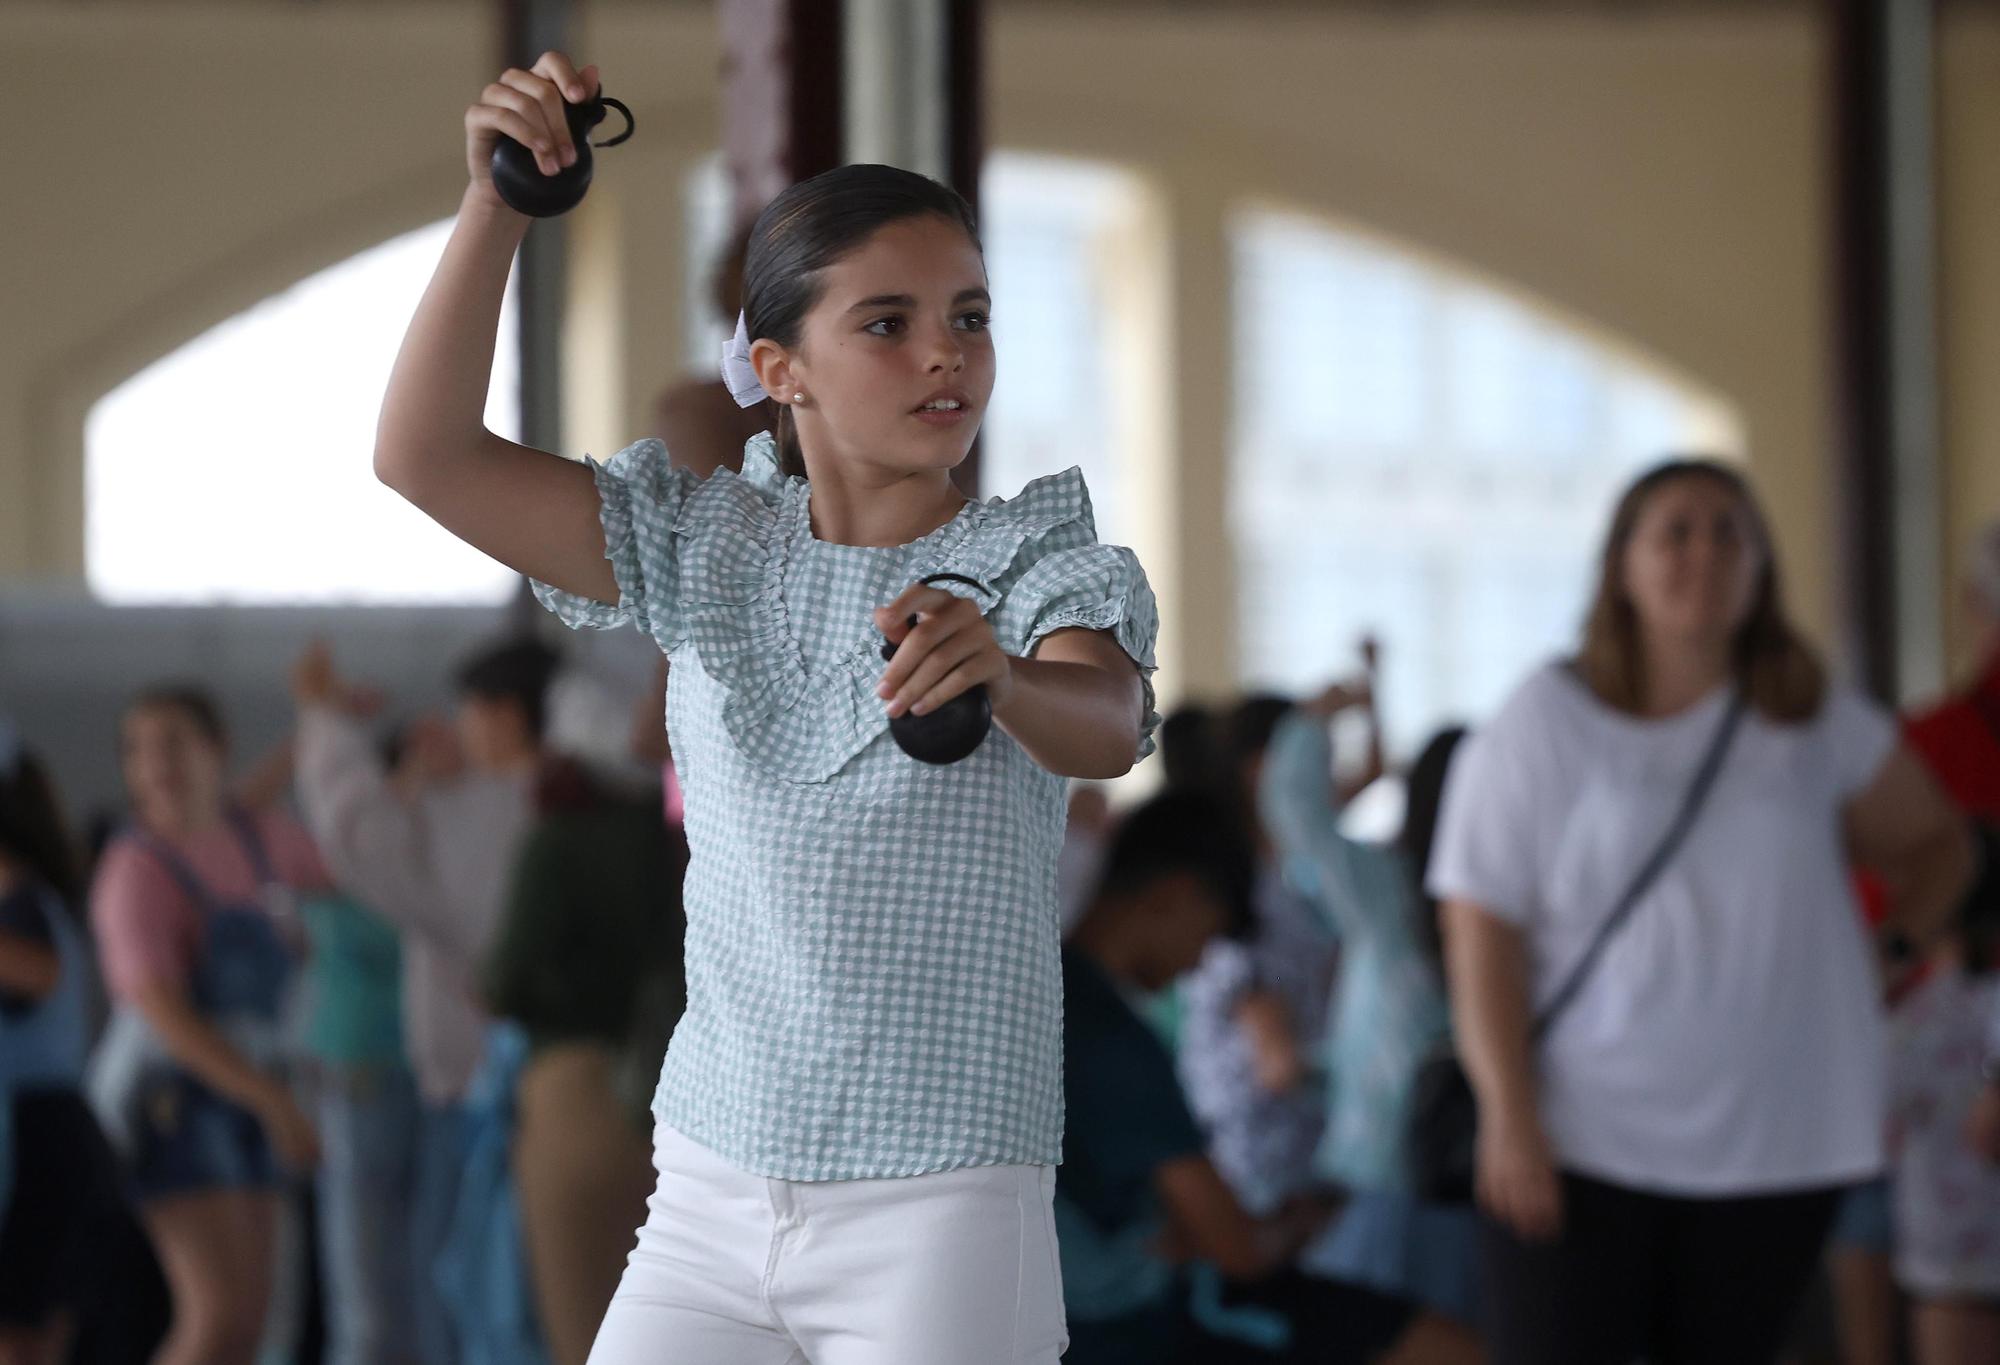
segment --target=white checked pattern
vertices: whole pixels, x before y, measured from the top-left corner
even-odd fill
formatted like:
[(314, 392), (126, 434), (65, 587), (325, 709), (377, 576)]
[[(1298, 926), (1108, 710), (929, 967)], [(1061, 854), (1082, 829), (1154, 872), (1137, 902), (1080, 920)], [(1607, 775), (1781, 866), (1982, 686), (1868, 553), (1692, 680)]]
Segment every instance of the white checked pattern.
[[(828, 545), (811, 537), (806, 483), (780, 475), (769, 436), (747, 445), (743, 472), (699, 481), (670, 465), (661, 442), (642, 440), (595, 469), (620, 604), (602, 604), (536, 584), (537, 597), (571, 627), (639, 624), (673, 660), (668, 710), (692, 856), (686, 879), (688, 1007), (668, 1051), (653, 1111), (661, 1120), (755, 1175), (796, 1180), (886, 1178), (982, 1164), (1056, 1163), (1062, 1134), (1060, 968), (1054, 874), (1064, 823), (1064, 781), (1040, 768), (998, 728), (968, 760), (936, 768), (905, 757), (888, 736), (872, 610), (930, 573), (958, 572), (993, 589), (981, 602), (1005, 650), (1022, 655), (1050, 631), (1076, 625), (1109, 631), (1150, 676), (1158, 615), (1145, 575), (1128, 549), (1098, 545), (1080, 471), (1035, 480), (1016, 499), (969, 503), (951, 523), (911, 545), (881, 548)], [(1149, 683), (1142, 757), (1157, 722)]]

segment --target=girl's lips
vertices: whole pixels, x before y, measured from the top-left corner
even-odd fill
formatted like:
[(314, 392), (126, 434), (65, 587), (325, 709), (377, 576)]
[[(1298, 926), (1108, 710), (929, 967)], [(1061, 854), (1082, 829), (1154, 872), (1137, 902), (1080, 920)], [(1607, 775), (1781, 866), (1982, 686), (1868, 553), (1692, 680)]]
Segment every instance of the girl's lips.
[(971, 409), (963, 407), (956, 409), (920, 409), (911, 414), (919, 420), (936, 427), (952, 427), (971, 416)]

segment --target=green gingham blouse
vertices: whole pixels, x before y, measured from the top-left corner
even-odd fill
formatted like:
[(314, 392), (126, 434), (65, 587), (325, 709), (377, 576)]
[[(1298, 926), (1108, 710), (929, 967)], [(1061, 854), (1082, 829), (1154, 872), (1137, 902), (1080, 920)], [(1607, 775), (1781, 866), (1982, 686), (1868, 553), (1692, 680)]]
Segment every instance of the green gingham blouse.
[[(938, 768), (907, 758), (888, 735), (873, 610), (931, 573), (960, 573), (992, 590), (977, 596), (1005, 651), (1025, 656), (1045, 634), (1071, 626), (1108, 631), (1150, 677), (1158, 624), (1154, 597), (1131, 551), (1097, 544), (1088, 496), (1079, 470), (1035, 480), (1014, 499), (969, 502), (946, 526), (906, 546), (829, 545), (811, 535), (806, 481), (781, 475), (768, 435), (747, 445), (742, 476), (723, 471), (704, 481), (671, 466), (659, 440), (642, 440), (594, 469), (620, 602), (614, 607), (536, 584), (537, 597), (571, 627), (638, 624), (672, 660), (668, 717), (692, 855), (685, 886), (688, 1005), (666, 1057), (653, 1109), (658, 1119), (755, 1175), (801, 1180), (893, 1177), (985, 1164), (1056, 1163), (1063, 1124), (1060, 967), (1054, 873), (1064, 825), (1066, 787), (998, 728), (966, 761)], [(1148, 684), (1141, 757), (1157, 721)]]

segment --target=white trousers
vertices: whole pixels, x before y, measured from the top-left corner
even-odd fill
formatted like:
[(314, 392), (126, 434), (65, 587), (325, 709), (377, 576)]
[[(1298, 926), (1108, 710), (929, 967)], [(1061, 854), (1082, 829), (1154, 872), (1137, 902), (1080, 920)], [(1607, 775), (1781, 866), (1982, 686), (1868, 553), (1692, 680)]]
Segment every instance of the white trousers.
[(590, 1354), (589, 1365), (1054, 1365), (1068, 1344), (1052, 1208), (1055, 1169), (1043, 1166), (988, 1166), (896, 1179), (802, 1182), (753, 1176), (664, 1125), (656, 1130), (655, 1163), (659, 1176), (646, 1221)]

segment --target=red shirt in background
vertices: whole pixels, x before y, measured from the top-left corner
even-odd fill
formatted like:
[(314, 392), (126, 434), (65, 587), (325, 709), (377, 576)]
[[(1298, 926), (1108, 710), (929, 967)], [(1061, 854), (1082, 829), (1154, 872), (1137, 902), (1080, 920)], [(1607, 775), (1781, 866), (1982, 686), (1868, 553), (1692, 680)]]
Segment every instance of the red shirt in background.
[(1974, 688), (1906, 721), (1906, 739), (1964, 812), (1989, 822), (2000, 823), (2000, 656), (1993, 658)]
[[(1941, 783), (1952, 803), (1967, 814), (1992, 823), (2000, 823), (2000, 656), (1995, 656), (1972, 689), (1904, 719), (1904, 740)], [(1877, 877), (1864, 871), (1857, 874), (1856, 883), (1864, 913), (1870, 925), (1880, 925), (1889, 915), (1887, 891)]]

